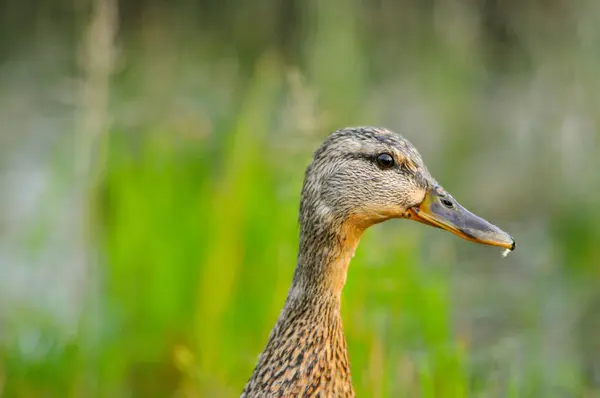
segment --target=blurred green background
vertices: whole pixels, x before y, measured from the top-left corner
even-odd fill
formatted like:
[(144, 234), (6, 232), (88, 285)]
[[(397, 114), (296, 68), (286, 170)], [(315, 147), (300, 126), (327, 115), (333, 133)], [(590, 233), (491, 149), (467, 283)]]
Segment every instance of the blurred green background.
[(600, 142), (600, 3), (595, 1), (401, 0), (325, 1), (275, 0), (235, 1), (150, 0), (6, 1), (0, 2), (0, 397), (235, 397), (241, 392), (283, 304), (295, 264), (298, 231), (297, 209), (304, 170), (318, 144), (334, 129), (354, 125), (383, 125), (404, 135), (419, 148), (432, 174), (465, 206), (513, 234), (519, 249), (503, 259), (498, 249), (470, 244), (449, 234), (407, 221), (392, 221), (368, 230), (350, 267), (342, 308), (356, 392), (363, 397), (600, 397)]

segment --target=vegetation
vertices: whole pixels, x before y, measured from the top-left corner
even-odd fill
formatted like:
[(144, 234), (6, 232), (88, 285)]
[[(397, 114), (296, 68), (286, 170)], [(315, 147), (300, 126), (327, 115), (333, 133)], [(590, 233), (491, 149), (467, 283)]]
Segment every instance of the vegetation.
[[(8, 283), (0, 283), (0, 342), (0, 397), (232, 397), (240, 394), (284, 302), (295, 264), (298, 202), (303, 173), (313, 150), (335, 128), (351, 125), (383, 125), (403, 134), (420, 149), (433, 175), (465, 205), (514, 235), (519, 247), (504, 260), (496, 249), (471, 245), (445, 233), (402, 220), (377, 226), (367, 232), (352, 262), (343, 299), (343, 316), (357, 395), (372, 397), (600, 397), (600, 289), (599, 217), (597, 213), (600, 159), (598, 140), (600, 93), (597, 22), (600, 9), (594, 2), (556, 3), (544, 10), (526, 2), (521, 10), (507, 9), (503, 26), (494, 26), (503, 10), (491, 12), (477, 2), (433, 2), (425, 8), (406, 1), (397, 6), (385, 1), (346, 4), (339, 1), (292, 3), (268, 1), (222, 8), (179, 2), (139, 6), (118, 5), (102, 1), (68, 13), (78, 37), (40, 21), (27, 37), (35, 43), (32, 52), (18, 51), (6, 41), (0, 41), (9, 56), (0, 104), (26, 97), (27, 117), (40, 125), (25, 137), (42, 137), (56, 125), (46, 119), (49, 113), (72, 122), (44, 150), (51, 173), (30, 226), (5, 242), (17, 242), (25, 260), (0, 263), (0, 278), (9, 281), (20, 266), (27, 277), (23, 296), (11, 295)], [(59, 284), (44, 283), (44, 276), (64, 260), (65, 251), (52, 251), (59, 234), (66, 236), (68, 253), (84, 250)], [(45, 70), (43, 89), (27, 84), (13, 86)], [(54, 107), (65, 84), (73, 102)], [(22, 149), (21, 158), (38, 165), (34, 150)], [(72, 221), (67, 233), (56, 213)], [(52, 10), (43, 7), (41, 20), (48, 21)], [(17, 146), (8, 139), (2, 157)], [(51, 99), (34, 101), (39, 89)], [(83, 166), (73, 163), (73, 147)], [(76, 88), (65, 77), (79, 79)]]

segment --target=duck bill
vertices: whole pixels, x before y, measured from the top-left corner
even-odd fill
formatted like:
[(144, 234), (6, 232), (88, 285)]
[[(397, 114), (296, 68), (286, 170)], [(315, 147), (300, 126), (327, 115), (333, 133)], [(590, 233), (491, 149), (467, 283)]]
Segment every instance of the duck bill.
[(452, 198), (447, 195), (443, 195), (435, 188), (431, 188), (427, 193), (422, 203), (418, 206), (414, 207), (409, 210), (409, 217), (419, 222), (446, 230), (464, 239), (477, 243), (501, 247), (512, 251), (515, 247), (515, 241), (511, 236), (496, 226), (472, 213), (462, 206)]

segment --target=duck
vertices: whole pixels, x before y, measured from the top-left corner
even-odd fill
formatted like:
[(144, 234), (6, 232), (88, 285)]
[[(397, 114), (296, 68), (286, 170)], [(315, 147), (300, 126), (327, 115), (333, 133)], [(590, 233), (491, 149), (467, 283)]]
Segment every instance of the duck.
[(393, 219), (408, 219), (448, 231), (471, 242), (500, 247), (510, 251), (515, 249), (515, 240), (503, 230), (471, 212), (457, 202), (429, 173), (418, 151), (408, 140), (386, 128), (365, 126), (344, 128), (332, 132), (314, 153), (312, 161), (306, 170), (301, 195), (299, 214), (299, 246), (295, 270), (285, 303), (254, 369), (241, 394), (241, 398), (268, 397), (355, 397), (340, 310), (342, 292), (346, 281), (349, 265), (362, 235), (368, 227)]

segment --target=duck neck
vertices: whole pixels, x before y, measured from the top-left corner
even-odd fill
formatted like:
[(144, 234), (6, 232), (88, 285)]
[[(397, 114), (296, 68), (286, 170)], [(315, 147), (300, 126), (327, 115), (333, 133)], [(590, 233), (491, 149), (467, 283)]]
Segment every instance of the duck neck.
[(349, 265), (362, 234), (363, 230), (350, 222), (323, 221), (313, 222), (301, 228), (298, 259), (291, 288), (289, 293), (287, 305), (296, 300), (307, 302), (312, 302), (315, 298), (320, 301), (327, 300), (339, 305), (343, 288), (345, 284)]
[(269, 340), (247, 385), (242, 396), (251, 396), (253, 392), (259, 392), (289, 396), (305, 394), (309, 395), (318, 391), (327, 396), (354, 397), (350, 368), (340, 312), (340, 302), (342, 290), (345, 283), (348, 265), (363, 231), (346, 224), (312, 222), (302, 225), (298, 260), (292, 284), (284, 307), (270, 335)]

